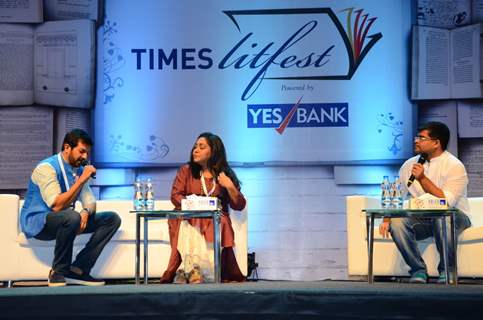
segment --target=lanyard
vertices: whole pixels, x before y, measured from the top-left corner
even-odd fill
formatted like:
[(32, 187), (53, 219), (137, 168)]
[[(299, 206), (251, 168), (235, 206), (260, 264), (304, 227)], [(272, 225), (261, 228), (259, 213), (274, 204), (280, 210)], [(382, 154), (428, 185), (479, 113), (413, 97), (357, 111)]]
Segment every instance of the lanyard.
[(207, 195), (208, 197), (212, 195), (215, 189), (216, 185), (216, 181), (213, 177), (213, 184), (212, 189), (208, 192), (207, 190), (206, 183), (204, 178), (203, 171), (200, 172), (202, 186), (202, 190), (206, 197)]
[(65, 170), (63, 161), (61, 155), (61, 153), (59, 153), (58, 156), (58, 161), (63, 177), (66, 188), (66, 192), (67, 191), (71, 188), (70, 187)]
[[(66, 188), (66, 192), (67, 191), (70, 189), (70, 185), (69, 184), (64, 166), (63, 160), (61, 156), (61, 153), (59, 153), (58, 156), (58, 161), (63, 177)], [(69, 206), (72, 208), (76, 207), (75, 206), (75, 201)]]

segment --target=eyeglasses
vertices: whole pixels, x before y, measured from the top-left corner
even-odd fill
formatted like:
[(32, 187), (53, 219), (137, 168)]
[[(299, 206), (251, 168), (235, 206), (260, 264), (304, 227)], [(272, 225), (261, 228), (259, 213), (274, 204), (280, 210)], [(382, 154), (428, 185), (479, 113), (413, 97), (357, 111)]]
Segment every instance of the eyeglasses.
[(415, 136), (414, 139), (414, 141), (421, 141), (421, 142), (433, 140), (437, 140), (438, 139), (433, 139), (428, 137), (420, 136)]

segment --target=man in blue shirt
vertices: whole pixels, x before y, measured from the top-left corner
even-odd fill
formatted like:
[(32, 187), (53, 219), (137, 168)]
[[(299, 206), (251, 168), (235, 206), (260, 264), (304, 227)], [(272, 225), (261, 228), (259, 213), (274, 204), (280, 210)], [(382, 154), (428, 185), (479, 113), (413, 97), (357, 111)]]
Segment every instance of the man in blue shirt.
[[(61, 152), (41, 161), (34, 169), (30, 180), (21, 213), (21, 227), (27, 238), (35, 238), (41, 240), (56, 240), (52, 266), (48, 278), (49, 286), (64, 286), (68, 283), (87, 285), (104, 285), (104, 281), (96, 279), (90, 276), (90, 272), (102, 250), (120, 226), (121, 220), (115, 212), (102, 212), (96, 213), (96, 201), (88, 182), (97, 170), (91, 165), (81, 166), (87, 161), (93, 141), (85, 131), (79, 129), (75, 129), (65, 135)], [(76, 235), (83, 233), (92, 233), (91, 238), (83, 249), (72, 263), (73, 245)], [(77, 200), (81, 201), (83, 209), (79, 212), (74, 210), (74, 205)]]

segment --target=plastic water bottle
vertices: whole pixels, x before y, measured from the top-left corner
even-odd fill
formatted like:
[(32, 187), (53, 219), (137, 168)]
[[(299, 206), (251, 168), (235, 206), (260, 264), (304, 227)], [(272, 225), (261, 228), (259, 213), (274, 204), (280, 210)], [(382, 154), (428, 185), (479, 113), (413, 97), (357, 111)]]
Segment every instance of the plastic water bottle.
[(381, 185), (381, 207), (382, 209), (386, 209), (390, 208), (391, 204), (391, 188), (388, 176), (384, 176)]
[(134, 210), (143, 210), (144, 208), (143, 186), (143, 184), (140, 178), (138, 177), (135, 182), (134, 185), (134, 195), (133, 204)]
[(399, 176), (394, 176), (393, 190), (392, 197), (392, 207), (396, 209), (401, 209), (403, 206), (403, 199), (401, 182), (400, 181)]
[(148, 178), (146, 182), (145, 189), (145, 206), (146, 210), (154, 210), (155, 205), (154, 190), (152, 182), (150, 178)]

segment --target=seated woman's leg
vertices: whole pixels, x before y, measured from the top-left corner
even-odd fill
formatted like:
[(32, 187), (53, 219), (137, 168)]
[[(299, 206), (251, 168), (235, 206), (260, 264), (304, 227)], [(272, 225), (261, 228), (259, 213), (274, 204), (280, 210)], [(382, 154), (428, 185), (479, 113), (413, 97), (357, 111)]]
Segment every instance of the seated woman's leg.
[(246, 280), (245, 276), (244, 276), (240, 270), (232, 247), (226, 247), (222, 249), (221, 256), (221, 280), (224, 282), (242, 282)]
[(161, 278), (160, 283), (172, 283), (175, 276), (176, 272), (182, 261), (181, 257), (177, 249), (178, 239), (180, 224), (182, 220), (176, 219), (169, 219), (168, 222), (171, 251), (170, 258), (166, 269)]
[[(246, 280), (245, 276), (241, 272), (236, 259), (233, 248), (235, 245), (234, 241), (235, 237), (234, 232), (229, 215), (222, 214), (220, 223), (221, 229), (221, 244), (223, 248), (221, 254), (221, 280), (227, 282), (241, 282)], [(203, 227), (205, 239), (211, 242), (213, 241), (213, 226), (211, 220), (204, 219), (205, 229)]]

